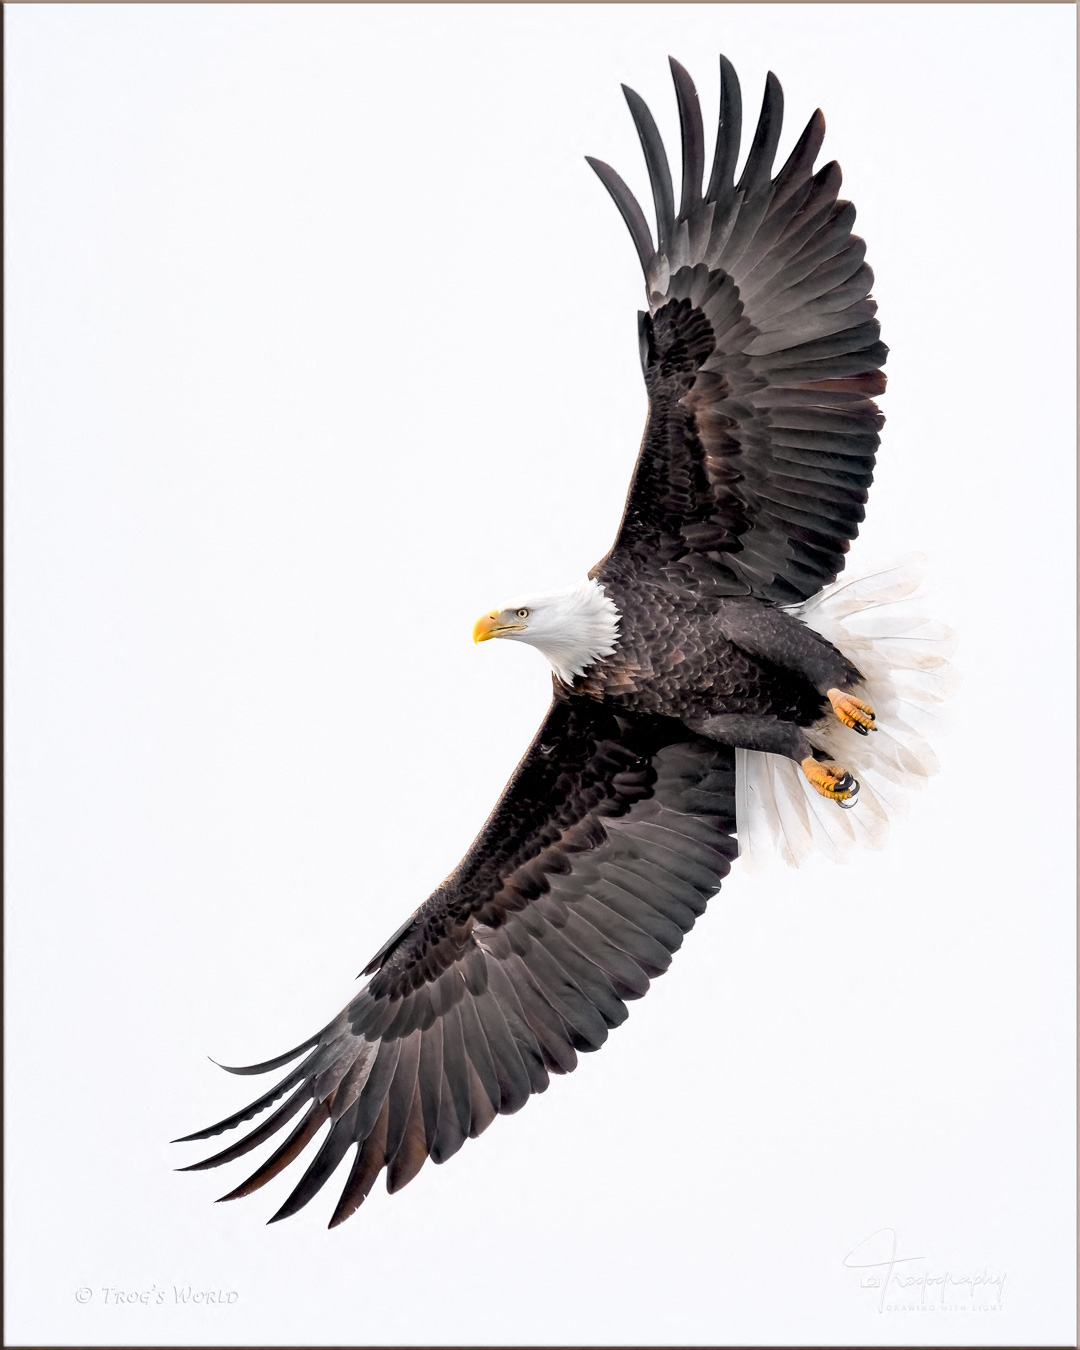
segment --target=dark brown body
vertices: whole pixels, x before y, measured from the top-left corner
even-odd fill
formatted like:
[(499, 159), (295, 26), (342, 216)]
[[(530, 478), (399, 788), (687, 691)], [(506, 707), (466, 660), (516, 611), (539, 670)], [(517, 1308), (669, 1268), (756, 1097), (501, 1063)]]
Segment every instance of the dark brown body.
[(620, 611), (620, 637), (615, 653), (598, 661), (569, 688), (556, 679), (556, 691), (563, 696), (586, 696), (622, 712), (673, 717), (698, 727), (703, 717), (746, 715), (809, 727), (828, 710), (827, 689), (848, 687), (860, 678), (859, 671), (833, 646), (791, 614), (751, 597), (698, 596), (654, 580), (631, 577), (624, 581), (604, 580), (604, 589)]

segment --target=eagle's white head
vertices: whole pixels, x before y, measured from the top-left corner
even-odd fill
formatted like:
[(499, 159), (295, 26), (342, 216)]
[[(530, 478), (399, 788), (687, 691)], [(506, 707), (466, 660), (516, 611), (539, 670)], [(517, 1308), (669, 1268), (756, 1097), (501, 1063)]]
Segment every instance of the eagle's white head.
[(594, 661), (613, 652), (618, 640), (620, 613), (599, 582), (587, 580), (562, 590), (518, 596), (484, 615), (474, 624), (473, 637), (476, 643), (493, 638), (507, 638), (528, 643), (541, 651), (561, 680), (568, 685)]

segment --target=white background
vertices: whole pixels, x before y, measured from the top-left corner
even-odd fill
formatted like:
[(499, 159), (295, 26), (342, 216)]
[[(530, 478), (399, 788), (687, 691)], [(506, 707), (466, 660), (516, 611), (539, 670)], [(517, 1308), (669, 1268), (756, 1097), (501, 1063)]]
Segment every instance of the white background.
[[(1065, 1343), (1073, 1338), (1072, 464), (1073, 14), (1070, 6), (9, 7), (7, 19), (8, 1342), (25, 1343)], [(619, 81), (647, 97), (671, 145), (677, 124), (666, 54), (690, 67), (712, 123), (722, 49), (741, 73), (751, 126), (767, 66), (782, 78), (789, 116), (780, 158), (819, 102), (875, 267), (891, 380), (880, 469), (857, 565), (925, 549), (940, 583), (936, 612), (959, 629), (963, 682), (941, 772), (884, 851), (848, 865), (732, 876), (665, 977), (599, 1055), (394, 1198), (379, 1188), (344, 1228), (324, 1231), (340, 1178), (289, 1223), (262, 1227), (296, 1179), (295, 1169), (252, 1200), (212, 1207), (254, 1164), (183, 1177), (169, 1170), (209, 1150), (165, 1142), (237, 1109), (265, 1081), (228, 1078), (206, 1060), (248, 1063), (293, 1045), (343, 1006), (360, 966), (461, 856), (547, 706), (548, 676), (538, 653), (512, 644), (471, 645), (472, 619), (509, 593), (575, 580), (610, 544), (645, 416), (633, 319), (643, 291), (629, 236), (582, 155), (606, 158), (643, 192), (641, 156)], [(925, 1274), (1005, 1273), (1000, 1312), (885, 1313), (843, 1258), (883, 1226)], [(173, 1286), (236, 1292), (232, 1306), (176, 1306)], [(104, 1289), (152, 1293), (149, 1306), (107, 1303)]]

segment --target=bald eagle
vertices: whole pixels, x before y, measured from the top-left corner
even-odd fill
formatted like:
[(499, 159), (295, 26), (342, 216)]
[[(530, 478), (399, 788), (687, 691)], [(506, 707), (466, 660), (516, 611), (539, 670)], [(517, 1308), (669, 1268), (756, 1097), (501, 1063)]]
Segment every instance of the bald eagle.
[(852, 618), (908, 595), (918, 569), (910, 562), (880, 577), (836, 584), (864, 513), (883, 419), (873, 400), (886, 386), (871, 275), (835, 161), (814, 171), (825, 127), (815, 111), (783, 167), (772, 174), (782, 123), (782, 88), (770, 73), (756, 129), (737, 181), (742, 99), (733, 66), (722, 57), (719, 126), (710, 168), (697, 94), (687, 71), (671, 60), (681, 131), (681, 190), (678, 210), (665, 147), (643, 99), (623, 89), (646, 156), (657, 235), (620, 177), (604, 162), (588, 159), (627, 223), (646, 280), (647, 308), (637, 316), (640, 358), (649, 400), (648, 420), (614, 545), (578, 585), (511, 597), (476, 620), (474, 639), (527, 642), (551, 662), (554, 698), (539, 730), (465, 858), (364, 967), (367, 981), (336, 1019), (284, 1055), (230, 1072), (255, 1075), (294, 1066), (250, 1105), (185, 1140), (204, 1140), (271, 1111), (249, 1134), (187, 1171), (230, 1163), (285, 1130), (281, 1145), (225, 1199), (250, 1195), (295, 1160), (326, 1125), (325, 1137), (274, 1219), (298, 1212), (353, 1149), (354, 1156), (330, 1226), (354, 1213), (384, 1168), (391, 1193), (411, 1180), (429, 1157), (441, 1164), (502, 1113), (512, 1113), (602, 1043), (668, 964), (756, 828), (796, 858), (817, 832), (835, 844), (855, 838), (853, 819), (883, 820), (904, 777), (931, 770), (927, 747), (902, 733), (900, 666), (912, 674), (942, 665), (933, 654), (905, 660), (898, 627), (860, 636)]

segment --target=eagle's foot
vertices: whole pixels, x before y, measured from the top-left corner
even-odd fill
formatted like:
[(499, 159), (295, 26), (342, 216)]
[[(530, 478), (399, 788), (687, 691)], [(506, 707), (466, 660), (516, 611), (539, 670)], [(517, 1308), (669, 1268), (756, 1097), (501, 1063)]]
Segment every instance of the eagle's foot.
[(870, 731), (876, 730), (874, 710), (870, 705), (833, 687), (827, 693), (835, 715), (844, 725), (864, 736)]
[(860, 785), (844, 767), (835, 763), (817, 760), (811, 756), (801, 762), (802, 771), (810, 783), (819, 794), (846, 807), (854, 804), (854, 799), (858, 793)]

